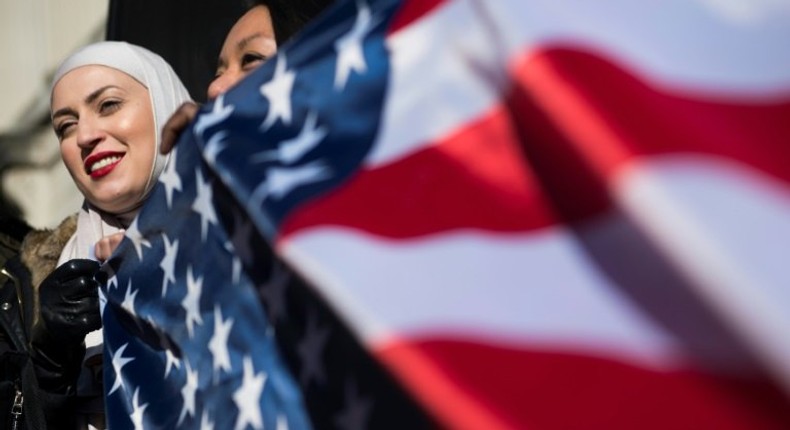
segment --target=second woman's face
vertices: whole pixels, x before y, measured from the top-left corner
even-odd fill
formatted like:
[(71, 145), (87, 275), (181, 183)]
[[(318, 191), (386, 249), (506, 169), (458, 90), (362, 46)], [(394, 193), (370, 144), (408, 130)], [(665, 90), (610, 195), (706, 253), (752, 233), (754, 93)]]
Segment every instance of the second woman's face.
[(155, 129), (153, 112), (147, 88), (130, 76), (113, 68), (92, 65), (77, 68), (64, 75), (53, 89), (51, 104), (53, 126), (60, 142), (61, 155), (65, 165), (80, 191), (91, 204), (109, 213), (120, 214), (135, 208), (143, 194), (151, 173), (155, 155)]
[(259, 5), (251, 9), (238, 20), (231, 29), (224, 42), (219, 56), (215, 79), (210, 83), (207, 93), (209, 99), (213, 99), (230, 88), (274, 55), (277, 49), (271, 16), (267, 7)]

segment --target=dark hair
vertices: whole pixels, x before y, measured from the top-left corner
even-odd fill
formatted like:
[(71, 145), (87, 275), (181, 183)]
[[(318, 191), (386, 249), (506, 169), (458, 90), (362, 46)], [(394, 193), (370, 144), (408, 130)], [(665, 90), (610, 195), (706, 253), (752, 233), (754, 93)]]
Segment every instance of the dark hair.
[(325, 9), (332, 4), (334, 0), (246, 0), (247, 9), (260, 5), (266, 6), (269, 10), (272, 20), (276, 43), (279, 48), (310, 21), (321, 13)]

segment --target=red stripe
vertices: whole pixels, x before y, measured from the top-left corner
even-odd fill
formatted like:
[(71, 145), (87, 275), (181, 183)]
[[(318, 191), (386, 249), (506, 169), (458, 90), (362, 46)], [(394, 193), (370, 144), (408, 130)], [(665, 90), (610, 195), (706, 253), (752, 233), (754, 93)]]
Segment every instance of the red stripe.
[(437, 7), (444, 3), (447, 0), (404, 0), (393, 20), (389, 29), (388, 34), (392, 34), (411, 24), (429, 13)]
[(509, 113), (499, 107), (440, 142), (424, 146), (424, 150), (386, 166), (361, 171), (341, 189), (312, 202), (286, 220), (281, 230), (283, 236), (318, 224), (344, 226), (391, 238), (417, 237), (457, 229), (479, 229), (496, 232), (524, 232), (558, 223), (584, 220), (610, 211), (612, 201), (609, 190), (612, 174), (625, 164), (641, 158), (675, 154), (694, 154), (724, 158), (748, 166), (786, 182), (790, 182), (790, 94), (784, 102), (740, 103), (713, 102), (685, 94), (677, 94), (653, 88), (612, 63), (587, 53), (566, 49), (549, 49), (520, 59), (513, 68), (514, 86), (506, 101)]
[(715, 101), (691, 92), (683, 93), (657, 89), (610, 61), (579, 50), (555, 48), (529, 53), (514, 64), (513, 74), (515, 84), (510, 103), (516, 115), (526, 154), (566, 219), (585, 217), (601, 211), (609, 204), (607, 182), (615, 171), (626, 163), (642, 157), (672, 154), (698, 154), (725, 158), (751, 167), (787, 183), (790, 177), (790, 92), (778, 102), (731, 100), (720, 97)]
[(307, 204), (282, 225), (281, 234), (285, 236), (299, 229), (319, 224), (340, 225), (365, 231), (381, 236), (399, 238), (420, 236), (455, 229), (468, 228), (502, 232), (527, 231), (551, 225), (553, 220), (531, 175), (524, 166), (507, 112), (497, 109), (452, 136), (409, 157), (377, 169), (362, 171), (339, 190)]
[(377, 354), (402, 381), (449, 428), (478, 428), (464, 420), (485, 417), (495, 425), (513, 428), (552, 429), (785, 429), (790, 425), (790, 403), (775, 387), (766, 381), (718, 377), (689, 370), (658, 372), (613, 361), (583, 356), (502, 348), (468, 342), (441, 340), (426, 340), (418, 343), (396, 343), (379, 348)]

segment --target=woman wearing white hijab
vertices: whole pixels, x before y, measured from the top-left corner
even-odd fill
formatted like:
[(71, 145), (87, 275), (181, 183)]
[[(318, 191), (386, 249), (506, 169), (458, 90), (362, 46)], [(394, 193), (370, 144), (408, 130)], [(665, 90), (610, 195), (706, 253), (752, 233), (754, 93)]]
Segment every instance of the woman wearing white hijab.
[[(189, 99), (188, 93), (170, 66), (159, 56), (143, 48), (123, 42), (100, 42), (80, 49), (63, 62), (54, 75), (51, 94), (52, 125), (58, 137), (63, 161), (85, 200), (77, 216), (76, 229), (62, 246), (55, 269), (39, 284), (40, 317), (33, 330), (33, 354), (42, 389), (63, 393), (69, 390), (82, 397), (81, 411), (93, 416), (90, 425), (103, 429), (101, 377), (86, 367), (80, 368), (85, 351), (83, 340), (87, 334), (100, 328), (97, 275), (99, 270), (95, 249), (98, 241), (123, 231), (131, 223), (165, 167), (168, 157), (159, 154), (161, 128), (178, 106)], [(32, 284), (39, 285), (35, 273)]]
[[(83, 48), (64, 61), (53, 77), (51, 107), (53, 126), (59, 139), (64, 162), (78, 187), (86, 198), (85, 205), (80, 215), (77, 232), (68, 243), (61, 256), (60, 263), (69, 259), (91, 257), (96, 241), (128, 226), (157, 180), (168, 159), (159, 152), (161, 127), (181, 103), (190, 99), (185, 88), (169, 65), (159, 56), (143, 48), (123, 42), (100, 42)], [(141, 143), (128, 136), (128, 131), (119, 129), (115, 111), (100, 112), (99, 108), (124, 110), (123, 98), (112, 94), (117, 89), (109, 88), (89, 105), (78, 98), (90, 96), (92, 91), (106, 88), (93, 78), (107, 69), (123, 72), (120, 79), (131, 78), (145, 88), (151, 103), (140, 108), (152, 110), (153, 122), (131, 124), (132, 132), (143, 133), (146, 140)], [(78, 106), (106, 119), (113, 128), (102, 130), (80, 130), (86, 121), (80, 121)], [(122, 88), (118, 82), (111, 79), (101, 82)], [(85, 83), (84, 94), (79, 93), (78, 83)], [(83, 131), (90, 133), (97, 131), (96, 135), (78, 135)], [(100, 103), (116, 103), (105, 107)], [(116, 187), (128, 187), (120, 190)]]

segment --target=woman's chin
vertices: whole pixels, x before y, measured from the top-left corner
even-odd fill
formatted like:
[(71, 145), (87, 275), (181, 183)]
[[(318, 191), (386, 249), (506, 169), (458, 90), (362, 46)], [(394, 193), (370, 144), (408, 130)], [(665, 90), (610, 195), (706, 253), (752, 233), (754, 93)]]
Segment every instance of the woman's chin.
[(103, 212), (115, 215), (123, 214), (135, 209), (135, 205), (131, 203), (120, 203), (116, 197), (115, 199), (105, 200), (89, 200), (91, 205)]

